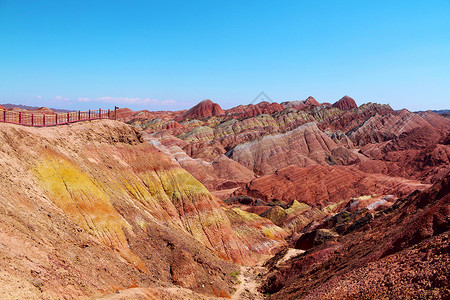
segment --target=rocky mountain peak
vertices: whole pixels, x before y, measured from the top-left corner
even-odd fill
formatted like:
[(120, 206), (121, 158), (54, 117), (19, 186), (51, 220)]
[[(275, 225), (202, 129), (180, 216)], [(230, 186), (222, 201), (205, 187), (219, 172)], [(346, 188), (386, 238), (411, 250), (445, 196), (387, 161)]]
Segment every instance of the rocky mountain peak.
[(184, 118), (201, 119), (206, 117), (219, 116), (225, 115), (225, 111), (216, 103), (208, 99), (206, 99), (201, 102), (190, 109), (185, 113), (184, 113), (182, 117)]
[(350, 110), (358, 107), (354, 99), (346, 95), (332, 105), (334, 106), (332, 107), (336, 107), (342, 110)]
[(314, 97), (310, 96), (305, 100), (304, 99), (303, 103), (308, 106), (319, 106), (320, 104)]

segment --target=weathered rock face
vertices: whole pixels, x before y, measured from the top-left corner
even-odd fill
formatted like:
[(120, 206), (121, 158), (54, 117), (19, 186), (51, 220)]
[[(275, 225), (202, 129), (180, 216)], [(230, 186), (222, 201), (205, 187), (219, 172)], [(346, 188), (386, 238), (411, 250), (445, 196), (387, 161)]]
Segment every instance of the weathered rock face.
[[(299, 245), (310, 249), (305, 253), (297, 256), (290, 260), (277, 264), (278, 256), (269, 265), (277, 265), (266, 277), (263, 291), (272, 294), (269, 299), (349, 299), (367, 297), (374, 299), (389, 297), (397, 298), (430, 297), (445, 299), (450, 295), (448, 287), (449, 279), (443, 274), (448, 274), (450, 266), (450, 259), (448, 255), (450, 221), (448, 217), (450, 212), (450, 174), (434, 186), (420, 193), (416, 192), (404, 199), (397, 201), (390, 209), (374, 214), (365, 214), (352, 223), (347, 231), (337, 235), (331, 231), (323, 237), (324, 229), (312, 231), (298, 240)], [(353, 222), (347, 215), (348, 222)]]
[(185, 147), (188, 143), (178, 138), (171, 134), (170, 134), (169, 130), (161, 130), (153, 134), (149, 134), (146, 132), (143, 133), (144, 140), (146, 137), (148, 141), (150, 139), (155, 139), (159, 141), (160, 143), (166, 147), (177, 146), (181, 148)]
[(414, 178), (433, 183), (437, 181), (450, 171), (450, 145), (446, 145), (442, 137), (441, 132), (428, 125), (428, 126), (417, 127), (389, 141), (383, 143), (369, 144), (362, 148), (361, 152), (374, 160), (365, 161), (359, 165), (360, 169), (366, 172), (375, 173), (381, 172), (385, 174), (410, 178)]
[(336, 144), (341, 145), (349, 149), (355, 148), (354, 147), (354, 143), (349, 139), (345, 133), (339, 130), (335, 132), (325, 132), (326, 134), (330, 136), (330, 137)]
[(211, 195), (203, 185), (164, 153), (147, 143), (130, 126), (115, 121), (104, 120), (52, 128), (30, 128), (1, 123), (0, 174), (0, 204), (2, 245), (0, 249), (2, 273), (0, 280), (34, 281), (37, 287), (22, 295), (26, 298), (35, 292), (44, 297), (57, 297), (62, 294), (72, 297), (85, 297), (98, 296), (138, 286), (143, 287), (164, 288), (173, 282), (194, 291), (213, 295), (230, 292), (229, 274), (235, 267), (230, 262), (251, 264), (285, 243), (282, 230), (265, 219), (265, 226), (279, 235), (261, 234), (253, 239), (261, 245), (256, 252), (247, 247), (245, 237), (238, 237), (234, 232), (244, 225), (255, 233), (260, 230), (242, 216), (233, 218), (233, 224), (227, 214), (228, 208)]
[(302, 234), (295, 242), (295, 248), (298, 249), (304, 250), (308, 250), (315, 246), (322, 244), (328, 241), (332, 241), (336, 240), (339, 235), (333, 231), (326, 229), (318, 229)]
[(273, 174), (256, 178), (244, 187), (236, 191), (234, 195), (246, 195), (266, 201), (272, 201), (277, 200), (287, 203), (296, 200), (303, 203), (314, 206), (320, 205), (321, 206), (339, 202), (363, 195), (385, 195), (394, 194), (398, 196), (406, 195), (417, 189), (422, 189), (429, 186), (416, 181), (409, 181), (402, 178), (395, 178), (387, 176), (379, 175), (366, 174), (351, 167), (337, 166), (325, 166), (315, 165), (307, 167), (289, 166), (278, 170)]
[(170, 133), (175, 134), (179, 134), (184, 132), (185, 130), (184, 126), (177, 122), (169, 119), (163, 119), (155, 118), (148, 120), (150, 119), (133, 119), (132, 123), (134, 128), (145, 128), (145, 132), (165, 131), (166, 130), (170, 131)]
[(270, 254), (275, 254), (284, 243), (284, 239), (288, 234), (284, 230), (277, 226), (267, 219), (261, 217), (256, 214), (243, 211), (238, 208), (225, 210), (225, 211), (230, 220), (233, 224), (233, 230), (236, 235), (242, 239), (247, 247), (253, 252), (263, 254), (261, 255), (267, 254), (267, 248), (270, 247), (272, 251)]
[(314, 98), (315, 97), (309, 96), (306, 100), (300, 101), (296, 101), (282, 102), (281, 105), (283, 105), (284, 108), (288, 108), (303, 109), (311, 108), (322, 105)]
[[(177, 112), (170, 113), (156, 112), (158, 117), (151, 120), (139, 119), (137, 115), (132, 123), (136, 128), (140, 128), (151, 134), (160, 135), (159, 139), (166, 146), (170, 143), (176, 144), (190, 157), (211, 163), (226, 153), (229, 157), (258, 175), (273, 173), (276, 169), (290, 165), (307, 166), (316, 164), (325, 165), (356, 165), (362, 172), (376, 173), (422, 180), (433, 183), (443, 177), (448, 170), (447, 155), (447, 146), (443, 139), (450, 134), (450, 120), (431, 112), (413, 113), (406, 110), (394, 111), (390, 106), (372, 103), (364, 104), (358, 107), (350, 97), (346, 96), (332, 105), (318, 103), (312, 96), (302, 101), (283, 102), (282, 104), (264, 102), (254, 105), (242, 105), (210, 117), (200, 112), (200, 117), (183, 117)], [(213, 111), (213, 102), (206, 102), (190, 110), (197, 111), (202, 107), (208, 108), (199, 111)], [(421, 128), (432, 128), (429, 137), (418, 138)], [(417, 141), (403, 139), (405, 134), (417, 137)], [(392, 146), (401, 140), (405, 140), (402, 146)]]
[(319, 106), (320, 104), (316, 99), (311, 96), (309, 96), (305, 101), (304, 99), (303, 104), (306, 106)]
[(322, 114), (331, 110), (334, 113), (330, 114), (326, 114), (320, 119), (323, 121), (318, 124), (319, 128), (323, 129), (327, 129), (333, 131), (340, 130), (349, 134), (349, 131), (353, 131), (357, 129), (367, 120), (376, 115), (391, 115), (396, 113), (389, 105), (378, 104), (374, 103), (367, 103), (358, 107), (357, 109), (348, 111), (343, 111), (337, 108), (328, 108), (326, 107), (321, 109)]
[(340, 109), (341, 110), (350, 110), (358, 107), (354, 99), (346, 95), (347, 96), (345, 96), (333, 104), (333, 107), (336, 107)]
[(412, 113), (406, 110), (403, 110), (398, 113), (382, 115), (377, 114), (367, 120), (360, 126), (351, 131), (349, 135), (350, 139), (354, 141), (357, 145), (363, 146), (369, 143), (383, 142), (394, 138), (405, 132), (408, 132), (415, 128), (431, 126), (429, 122), (417, 114)]
[(206, 117), (219, 116), (225, 115), (225, 111), (217, 104), (212, 102), (212, 101), (208, 99), (201, 102), (184, 113), (180, 116), (180, 119), (188, 119), (186, 118), (195, 119), (202, 119)]
[(237, 188), (244, 185), (248, 182), (255, 178), (254, 173), (235, 161), (223, 155), (220, 156), (211, 162), (198, 158), (194, 159), (189, 156), (178, 146), (174, 146), (166, 147), (156, 141), (150, 139), (149, 142), (157, 147), (162, 151), (173, 157), (176, 162), (177, 163), (191, 174), (210, 190), (221, 190)]
[(304, 101), (301, 101), (297, 100), (295, 101), (290, 101), (280, 103), (282, 104), (284, 108), (289, 108), (297, 110), (302, 110), (308, 107), (304, 104)]
[(260, 139), (238, 145), (226, 155), (259, 174), (269, 174), (280, 168), (290, 165), (295, 165), (303, 167), (318, 164), (328, 165), (328, 161), (334, 160), (333, 162), (342, 160), (349, 163), (358, 159), (357, 155), (349, 152), (345, 147), (338, 151), (339, 146), (325, 134), (319, 130), (315, 123), (308, 123), (284, 134), (272, 135), (266, 136)]
[(286, 230), (287, 232), (292, 233), (300, 232), (302, 230), (308, 225), (315, 221), (320, 221), (329, 215), (327, 209), (322, 210), (294, 200), (290, 203), (285, 208), (281, 206), (274, 206), (260, 214), (262, 216), (272, 221), (273, 223)]
[(262, 114), (271, 114), (282, 111), (285, 108), (281, 104), (277, 103), (271, 103), (264, 101), (255, 105), (253, 104), (245, 105), (241, 105), (226, 111), (226, 114), (235, 118), (247, 118), (256, 116)]

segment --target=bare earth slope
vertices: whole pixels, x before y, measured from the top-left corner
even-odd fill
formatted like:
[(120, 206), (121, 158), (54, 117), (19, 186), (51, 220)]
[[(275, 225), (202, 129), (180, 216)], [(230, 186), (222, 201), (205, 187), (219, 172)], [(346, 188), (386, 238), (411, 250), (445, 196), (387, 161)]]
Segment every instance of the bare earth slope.
[[(450, 296), (449, 283), (449, 261), (450, 197), (450, 174), (442, 180), (423, 192), (417, 192), (395, 203), (392, 207), (369, 218), (365, 217), (354, 223), (339, 237), (311, 248), (306, 252), (276, 267), (267, 275), (263, 290), (272, 294), (271, 299), (378, 299), (386, 298), (399, 299), (423, 298), (446, 299)], [(325, 223), (322, 228), (337, 229)]]
[(389, 195), (404, 196), (410, 193), (416, 189), (422, 189), (429, 186), (416, 181), (380, 175), (367, 174), (349, 166), (324, 166), (316, 165), (303, 168), (293, 165), (277, 170), (274, 174), (263, 176), (253, 180), (244, 187), (235, 192), (236, 195), (246, 195), (261, 199), (265, 201), (278, 200), (287, 203), (296, 200), (309, 205), (325, 205), (339, 202), (363, 195)]
[[(245, 211), (236, 216), (245, 226), (234, 227), (227, 215), (228, 208), (211, 195), (205, 187), (166, 155), (141, 139), (139, 134), (129, 126), (116, 121), (105, 120), (51, 128), (30, 128), (0, 123), (0, 186), (0, 235), (0, 250), (2, 273), (0, 286), (10, 287), (9, 281), (16, 281), (28, 288), (23, 297), (40, 298), (57, 298), (61, 295), (71, 298), (98, 296), (137, 287), (156, 289), (152, 293), (159, 295), (170, 293), (170, 287), (177, 286), (190, 289), (200, 294), (213, 295), (230, 295), (233, 278), (229, 275), (235, 267), (231, 262), (252, 264), (284, 243), (285, 232), (266, 219), (255, 227)], [(243, 241), (251, 240), (258, 250), (249, 249)]]
[(320, 131), (315, 123), (308, 123), (286, 133), (275, 135), (270, 135), (245, 143), (240, 144), (234, 148), (228, 155), (233, 159), (259, 174), (269, 174), (280, 168), (290, 165), (307, 166), (318, 164), (328, 164), (331, 160), (348, 163), (357, 160), (357, 155), (353, 154), (347, 149), (338, 145), (329, 137), (324, 132)]
[[(358, 107), (352, 98), (346, 96), (333, 104), (321, 103), (312, 97), (296, 101), (242, 105), (226, 110), (208, 99), (186, 111), (134, 111), (124, 108), (118, 110), (118, 121), (104, 120), (50, 128), (32, 128), (0, 123), (0, 295), (9, 298), (54, 299), (102, 298), (107, 299), (206, 299), (213, 297), (260, 299), (267, 292), (273, 299), (424, 298), (448, 299), (448, 239), (450, 148), (450, 120), (431, 112), (414, 113), (404, 110), (395, 111), (388, 105), (369, 103)], [(264, 267), (251, 268), (274, 254)], [(263, 277), (265, 282), (258, 293), (255, 286)], [(258, 276), (265, 268), (271, 269), (267, 276)], [(39, 112), (52, 113), (49, 109), (40, 108)], [(237, 286), (239, 277), (245, 282)]]

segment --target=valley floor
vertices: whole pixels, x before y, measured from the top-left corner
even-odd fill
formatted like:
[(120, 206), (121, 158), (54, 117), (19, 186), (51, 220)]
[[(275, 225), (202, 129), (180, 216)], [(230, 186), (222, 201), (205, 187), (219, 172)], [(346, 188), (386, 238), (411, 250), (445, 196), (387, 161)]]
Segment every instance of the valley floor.
[(267, 268), (261, 266), (249, 267), (242, 266), (238, 279), (240, 283), (237, 288), (236, 292), (233, 294), (232, 299), (236, 300), (240, 299), (251, 300), (259, 300), (264, 299), (264, 295), (258, 291), (258, 287), (261, 285), (261, 281), (262, 275), (268, 271)]
[[(268, 273), (268, 269), (265, 265), (269, 259), (257, 263), (259, 264), (253, 267), (242, 266), (238, 279), (240, 283), (238, 284), (236, 292), (232, 296), (232, 300), (237, 300), (241, 299), (246, 300), (258, 300), (265, 299), (265, 295), (258, 290), (262, 283), (265, 274)], [(305, 252), (304, 250), (289, 248), (286, 252), (284, 256), (278, 260), (277, 265), (281, 264), (296, 256)]]

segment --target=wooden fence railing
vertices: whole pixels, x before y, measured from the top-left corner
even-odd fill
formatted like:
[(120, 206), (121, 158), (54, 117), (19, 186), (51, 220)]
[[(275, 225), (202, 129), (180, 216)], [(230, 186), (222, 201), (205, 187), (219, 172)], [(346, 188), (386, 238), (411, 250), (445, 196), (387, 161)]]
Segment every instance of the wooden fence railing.
[(11, 123), (21, 125), (37, 127), (42, 127), (62, 125), (76, 122), (103, 119), (117, 119), (117, 107), (113, 110), (101, 110), (103, 109), (84, 111), (79, 111), (64, 113), (57, 113), (53, 114), (45, 113), (21, 112), (4, 110), (0, 110), (0, 122), (7, 123)]

